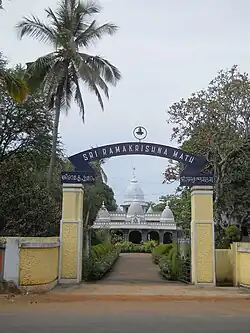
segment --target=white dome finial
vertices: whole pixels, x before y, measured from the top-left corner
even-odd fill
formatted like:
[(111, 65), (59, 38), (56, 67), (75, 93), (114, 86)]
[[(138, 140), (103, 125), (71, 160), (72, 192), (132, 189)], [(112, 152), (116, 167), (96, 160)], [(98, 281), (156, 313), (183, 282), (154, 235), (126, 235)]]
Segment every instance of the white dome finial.
[(133, 176), (128, 187), (127, 188), (125, 192), (124, 198), (124, 202), (125, 204), (129, 203), (130, 204), (135, 201), (137, 201), (143, 204), (145, 203), (144, 194), (135, 176), (135, 169), (133, 166)]
[(130, 181), (134, 182), (138, 182), (137, 181), (135, 173), (135, 167), (132, 167), (133, 172), (132, 173), (132, 180)]
[(99, 220), (111, 221), (110, 220), (110, 215), (106, 207), (105, 208), (105, 204), (103, 200), (102, 205), (98, 213), (97, 218)]
[(169, 207), (169, 205), (168, 207), (169, 201), (167, 201), (166, 204), (166, 206), (161, 215), (160, 221), (163, 222), (169, 223), (173, 223), (175, 222), (173, 213)]

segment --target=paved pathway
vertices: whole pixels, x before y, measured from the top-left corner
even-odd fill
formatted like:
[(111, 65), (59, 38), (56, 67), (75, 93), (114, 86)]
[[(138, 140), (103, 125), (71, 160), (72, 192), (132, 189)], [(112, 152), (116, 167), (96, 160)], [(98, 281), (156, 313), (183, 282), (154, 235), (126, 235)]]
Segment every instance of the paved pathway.
[(138, 283), (142, 284), (144, 283), (149, 284), (154, 283), (152, 284), (166, 283), (166, 280), (162, 279), (159, 273), (159, 267), (152, 262), (152, 255), (143, 253), (125, 253), (120, 255), (120, 257), (114, 266), (112, 271), (108, 273), (104, 279), (99, 282), (102, 284), (128, 284)]
[(199, 287), (192, 285), (188, 285), (177, 282), (172, 282), (162, 279), (159, 273), (159, 269), (157, 265), (153, 264), (152, 259), (150, 254), (122, 254), (111, 271), (103, 280), (92, 283), (83, 283), (79, 285), (64, 287), (59, 286), (52, 291), (47, 295), (48, 299), (66, 301), (72, 300), (76, 301), (87, 300), (127, 300), (134, 301), (139, 300), (144, 301), (169, 300), (200, 300), (204, 299), (208, 300), (221, 299), (250, 299), (250, 292), (244, 289), (234, 288)]

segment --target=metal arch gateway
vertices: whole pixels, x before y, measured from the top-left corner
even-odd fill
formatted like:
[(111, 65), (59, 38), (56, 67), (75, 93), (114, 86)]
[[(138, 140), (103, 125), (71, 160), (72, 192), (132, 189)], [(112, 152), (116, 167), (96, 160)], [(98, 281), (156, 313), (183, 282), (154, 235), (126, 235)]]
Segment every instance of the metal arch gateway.
[[(185, 233), (188, 242), (186, 246), (192, 250), (192, 257), (188, 256), (182, 246), (182, 238), (178, 237), (177, 242), (178, 250), (181, 254), (181, 268), (178, 279), (187, 282), (192, 281), (195, 285), (207, 283), (216, 286), (215, 261), (214, 234), (213, 209), (213, 193), (212, 189), (213, 181), (213, 175), (201, 172), (209, 164), (205, 157), (188, 153), (180, 149), (155, 143), (141, 142), (147, 135), (147, 130), (141, 126), (134, 129), (134, 137), (140, 141), (116, 143), (93, 148), (78, 153), (69, 157), (75, 171), (71, 172), (62, 172), (61, 178), (63, 193), (63, 198), (62, 217), (60, 227), (60, 242), (62, 249), (60, 253), (59, 278), (59, 283), (80, 283), (82, 276), (82, 256), (79, 250), (82, 246), (83, 234), (83, 226), (82, 209), (84, 202), (84, 188), (83, 184), (90, 183), (94, 183), (96, 174), (94, 170), (91, 166), (91, 162), (94, 161), (118, 156), (129, 155), (148, 155), (171, 159), (183, 164), (184, 168), (180, 176), (180, 181), (181, 185), (192, 187), (191, 193), (192, 197), (191, 204), (191, 224), (193, 232), (190, 235), (190, 228)], [(71, 260), (72, 253), (77, 259), (76, 264), (72, 266)], [(72, 248), (75, 250), (68, 255), (67, 251)], [(195, 246), (200, 242), (205, 246), (199, 247)], [(192, 269), (190, 269), (190, 258), (192, 258)], [(205, 243), (202, 241), (206, 239)]]
[(189, 170), (191, 165), (191, 169), (197, 169), (201, 170), (207, 163), (207, 160), (203, 157), (198, 156), (191, 154), (179, 149), (159, 144), (146, 142), (125, 142), (121, 143), (117, 143), (98, 147), (87, 150), (81, 152), (69, 157), (69, 159), (76, 169), (77, 170), (85, 170), (89, 169), (89, 162), (102, 159), (109, 158), (117, 156), (130, 155), (148, 155), (161, 157), (175, 160), (182, 163), (186, 165)]
[(185, 186), (204, 185), (209, 185), (213, 184), (213, 175), (205, 173), (202, 173), (202, 169), (209, 163), (204, 156), (198, 156), (174, 147), (164, 145), (155, 143), (145, 142), (121, 142), (97, 147), (89, 149), (68, 157), (74, 168), (74, 172), (62, 172), (62, 182), (67, 183), (93, 183), (95, 178), (95, 172), (91, 166), (90, 163), (94, 161), (118, 156), (131, 155), (139, 155), (154, 156), (174, 160), (181, 163), (185, 166), (180, 178), (180, 183)]

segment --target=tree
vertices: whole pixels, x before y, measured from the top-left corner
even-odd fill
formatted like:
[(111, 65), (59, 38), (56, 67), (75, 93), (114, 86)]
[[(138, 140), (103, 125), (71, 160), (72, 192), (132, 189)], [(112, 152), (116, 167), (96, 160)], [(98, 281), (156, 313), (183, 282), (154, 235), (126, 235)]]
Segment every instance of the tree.
[[(50, 157), (49, 153), (52, 143), (53, 113), (47, 110), (44, 97), (38, 92), (30, 94), (26, 101), (22, 103), (17, 103), (6, 93), (0, 94), (0, 203), (0, 231), (2, 235), (15, 236), (54, 236), (59, 234), (60, 203), (47, 191), (45, 173)], [(57, 153), (57, 167), (64, 163), (60, 152)], [(16, 76), (22, 70), (19, 66), (13, 72)]]
[[(83, 237), (84, 251), (85, 256), (89, 256), (89, 239), (91, 239), (92, 245), (97, 244), (107, 238), (109, 231), (105, 228), (101, 230), (96, 231), (95, 229), (91, 230), (91, 228), (104, 201), (106, 208), (110, 211), (114, 211), (118, 208), (114, 197), (114, 193), (112, 189), (106, 184), (107, 177), (102, 167), (105, 161), (97, 161), (92, 163), (92, 167), (93, 167), (96, 173), (96, 180), (94, 185), (86, 185), (84, 191), (83, 215), (84, 225), (84, 233)], [(89, 232), (91, 232), (91, 236), (90, 237)]]
[(165, 208), (168, 201), (169, 203), (170, 196), (168, 195), (164, 196), (160, 196), (159, 199), (159, 203), (152, 203), (151, 201), (151, 206), (154, 212), (162, 212)]
[(40, 181), (36, 171), (28, 164), (24, 161), (17, 158), (10, 158), (12, 159), (0, 163), (0, 198), (1, 202), (0, 211), (0, 232), (2, 236), (58, 236), (60, 227), (59, 220), (60, 215), (59, 206), (48, 192), (46, 188), (46, 183)]
[(51, 144), (52, 137), (50, 133), (52, 129), (53, 121), (53, 114), (47, 110), (44, 104), (44, 97), (38, 93), (32, 95), (24, 103), (18, 104), (6, 93), (1, 93), (0, 98), (0, 161), (7, 161), (13, 157), (19, 157), (28, 161), (35, 167), (43, 169), (49, 158), (47, 150), (46, 150)]
[(6, 66), (7, 62), (3, 57), (2, 53), (0, 51), (0, 91), (2, 92), (7, 91), (11, 97), (16, 101), (14, 102), (23, 102), (27, 96), (28, 92), (28, 89), (26, 84), (22, 77), (13, 75), (11, 71), (6, 69)]
[(105, 165), (105, 160), (103, 159), (99, 160), (98, 160), (91, 163), (91, 164), (97, 175), (97, 177), (99, 177), (103, 183), (107, 183), (108, 179), (106, 174), (103, 168), (104, 163)]
[(104, 107), (101, 91), (109, 99), (109, 91), (108, 84), (115, 85), (121, 77), (119, 70), (106, 59), (86, 53), (88, 47), (105, 35), (113, 35), (117, 30), (117, 26), (112, 23), (108, 23), (98, 26), (95, 19), (91, 19), (94, 15), (100, 13), (101, 8), (96, 2), (75, 0), (61, 0), (55, 12), (50, 8), (45, 10), (49, 21), (46, 25), (37, 16), (25, 17), (17, 26), (20, 37), (29, 36), (42, 42), (49, 43), (54, 49), (54, 51), (39, 58), (35, 61), (27, 64), (27, 75), (30, 88), (31, 87), (41, 86), (48, 99), (48, 105), (55, 110), (52, 151), (48, 175), (48, 186), (50, 186), (55, 162), (58, 131), (61, 110), (65, 108), (66, 112), (70, 107), (73, 96), (79, 107), (83, 122), (85, 112), (84, 101), (80, 88), (80, 83), (83, 82), (97, 97), (102, 110)]
[[(209, 169), (215, 173), (216, 177), (214, 192), (215, 216), (217, 223), (222, 224), (226, 221), (228, 225), (234, 220), (241, 221), (241, 217), (245, 219), (249, 217), (249, 205), (250, 202), (248, 173), (245, 171), (249, 169), (250, 155), (249, 151), (250, 143), (249, 139), (250, 119), (250, 86), (248, 74), (239, 72), (237, 66), (233, 66), (231, 69), (219, 72), (217, 76), (210, 82), (207, 89), (193, 94), (186, 100), (183, 99), (179, 102), (173, 104), (168, 111), (169, 117), (168, 121), (174, 124), (172, 139), (177, 139), (182, 148), (193, 153), (206, 156), (209, 162)], [(242, 205), (243, 201), (236, 195), (241, 192), (242, 197), (242, 186), (244, 182), (244, 209)], [(237, 214), (241, 211), (241, 216)], [(168, 177), (168, 171), (165, 176)]]
[(162, 196), (159, 199), (160, 202), (157, 204), (153, 204), (152, 207), (155, 212), (162, 212), (166, 206), (167, 202), (169, 206), (169, 207), (172, 211), (176, 222), (178, 225), (184, 229), (190, 229), (191, 217), (191, 201), (190, 192), (187, 188), (182, 193), (178, 194)]
[(96, 180), (94, 185), (86, 185), (85, 188), (83, 213), (85, 224), (91, 226), (95, 220), (103, 202), (105, 203), (106, 208), (110, 211), (114, 211), (118, 208), (114, 197), (114, 193), (112, 189), (103, 181), (102, 177), (102, 173), (104, 173), (100, 170), (101, 164), (99, 163), (95, 163), (91, 165), (95, 170), (97, 175)]

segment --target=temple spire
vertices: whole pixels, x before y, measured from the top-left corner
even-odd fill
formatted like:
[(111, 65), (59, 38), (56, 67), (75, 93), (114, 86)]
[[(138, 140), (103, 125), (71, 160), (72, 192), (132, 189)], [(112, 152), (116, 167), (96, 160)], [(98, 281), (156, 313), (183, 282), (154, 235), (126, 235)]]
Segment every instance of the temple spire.
[(131, 182), (134, 182), (132, 183), (137, 182), (136, 176), (135, 173), (135, 168), (133, 165), (132, 170), (132, 177)]

